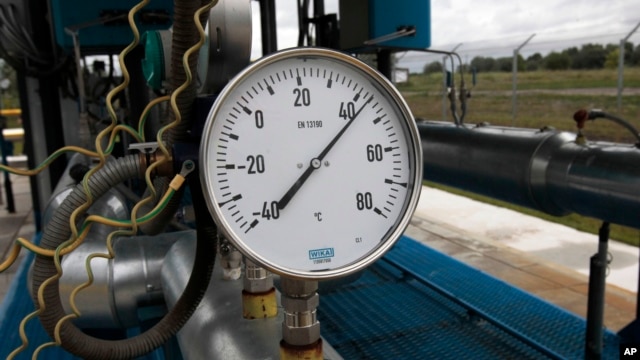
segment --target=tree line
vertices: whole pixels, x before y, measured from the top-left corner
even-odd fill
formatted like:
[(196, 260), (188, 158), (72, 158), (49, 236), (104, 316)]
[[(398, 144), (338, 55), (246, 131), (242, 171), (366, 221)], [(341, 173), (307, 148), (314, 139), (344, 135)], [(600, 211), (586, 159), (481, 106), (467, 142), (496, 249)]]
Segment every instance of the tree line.
[[(588, 43), (579, 47), (570, 47), (559, 52), (554, 51), (544, 56), (539, 53), (535, 53), (525, 58), (518, 54), (517, 65), (519, 71), (554, 70), (561, 70), (576, 69), (580, 70), (589, 69), (618, 68), (619, 54), (620, 49), (618, 44), (609, 44), (605, 45)], [(465, 71), (469, 68), (479, 72), (490, 72), (495, 71), (512, 72), (513, 57), (499, 57), (499, 58), (475, 56), (470, 63), (462, 66)], [(625, 42), (624, 65), (633, 66), (640, 66), (640, 45), (635, 46), (630, 42)], [(437, 72), (442, 72), (442, 62), (435, 61), (425, 65), (423, 71), (426, 74)]]

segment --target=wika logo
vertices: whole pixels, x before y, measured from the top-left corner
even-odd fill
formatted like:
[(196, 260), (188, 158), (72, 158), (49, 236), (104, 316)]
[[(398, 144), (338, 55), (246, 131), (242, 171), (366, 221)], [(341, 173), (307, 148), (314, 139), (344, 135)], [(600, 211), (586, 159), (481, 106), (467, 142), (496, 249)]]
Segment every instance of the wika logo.
[(321, 249), (309, 250), (309, 259), (312, 260), (318, 259), (329, 258), (334, 257), (334, 248), (325, 248)]

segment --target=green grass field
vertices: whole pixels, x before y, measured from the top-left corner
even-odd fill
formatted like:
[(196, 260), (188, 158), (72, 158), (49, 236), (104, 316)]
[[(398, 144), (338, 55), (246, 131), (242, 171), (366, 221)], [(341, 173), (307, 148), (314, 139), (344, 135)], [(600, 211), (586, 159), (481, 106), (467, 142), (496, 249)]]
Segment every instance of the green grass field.
[[(476, 123), (485, 122), (495, 125), (535, 128), (550, 126), (559, 130), (576, 131), (573, 115), (577, 110), (597, 108), (614, 113), (625, 118), (637, 127), (640, 127), (640, 68), (627, 68), (625, 72), (624, 82), (627, 93), (623, 92), (621, 112), (617, 112), (617, 98), (616, 94), (617, 74), (616, 70), (564, 71), (547, 71), (523, 72), (518, 74), (517, 113), (513, 118), (512, 85), (512, 75), (508, 73), (481, 73), (477, 75), (477, 85), (471, 89), (471, 96), (467, 102), (466, 123)], [(442, 73), (426, 75), (411, 75), (409, 82), (398, 86), (416, 117), (432, 120), (443, 120)], [(591, 140), (602, 140), (622, 142), (632, 141), (631, 137), (618, 126), (603, 120), (588, 123), (585, 135)], [(467, 87), (470, 87), (470, 75), (466, 74)], [(447, 121), (451, 120), (447, 105)], [(459, 83), (455, 83), (459, 90)]]
[[(543, 89), (575, 89), (598, 88), (615, 88), (617, 84), (617, 69), (601, 69), (597, 70), (538, 71), (518, 72), (517, 81), (519, 90)], [(489, 72), (476, 74), (477, 83), (474, 90), (487, 91), (512, 91), (512, 72)], [(418, 74), (411, 74), (409, 82), (398, 86), (401, 91), (415, 91), (440, 93), (442, 89), (442, 73), (433, 73), (428, 75)], [(640, 88), (640, 67), (627, 67), (624, 71), (624, 87)], [(467, 89), (472, 86), (471, 74), (465, 72), (464, 76)], [(456, 88), (459, 84), (460, 75), (456, 72)]]
[[(624, 86), (621, 111), (617, 112), (617, 70), (561, 71), (549, 71), (519, 72), (518, 78), (517, 114), (514, 120), (512, 114), (512, 73), (477, 73), (477, 85), (471, 90), (465, 122), (472, 124), (486, 122), (493, 125), (532, 128), (553, 127), (559, 130), (576, 132), (573, 114), (579, 109), (587, 109), (598, 108), (623, 117), (640, 129), (640, 68), (626, 68), (624, 75)], [(442, 73), (424, 75), (411, 74), (409, 82), (398, 86), (415, 116), (429, 120), (443, 120), (442, 106)], [(445, 186), (430, 183), (429, 185), (448, 191), (566, 225), (580, 230), (597, 234), (602, 221), (574, 214), (562, 217), (556, 217), (486, 197), (462, 191)], [(626, 131), (614, 123), (599, 119), (588, 123), (584, 133), (589, 141), (609, 141), (631, 143), (635, 139)], [(612, 225), (611, 238), (638, 246), (640, 242), (640, 230)], [(466, 74), (467, 87), (471, 87), (471, 76)], [(448, 104), (446, 121), (452, 121), (448, 111)], [(455, 85), (459, 90), (459, 82)]]

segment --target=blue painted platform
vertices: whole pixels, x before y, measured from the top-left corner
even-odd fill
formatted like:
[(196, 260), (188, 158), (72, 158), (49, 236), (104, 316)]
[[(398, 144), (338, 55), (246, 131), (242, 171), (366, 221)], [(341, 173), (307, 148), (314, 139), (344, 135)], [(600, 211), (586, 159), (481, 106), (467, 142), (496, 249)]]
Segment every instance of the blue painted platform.
[[(322, 295), (319, 316), (323, 335), (345, 359), (584, 359), (585, 320), (430, 248), (404, 236), (385, 257), (369, 268), (358, 281)], [(619, 337), (607, 330), (604, 341), (603, 359), (619, 359)]]
[[(585, 320), (417, 242), (404, 236), (385, 257), (369, 268), (357, 281), (321, 295), (319, 314), (323, 335), (345, 359), (583, 359)], [(34, 309), (26, 288), (27, 271), (32, 255), (28, 255), (20, 266), (9, 294), (0, 308), (0, 360), (4, 358), (21, 343), (17, 330), (23, 317)], [(38, 320), (32, 320), (26, 327), (30, 342), (30, 348), (16, 358), (29, 360), (35, 347), (49, 340)], [(618, 336), (608, 330), (605, 334), (603, 359), (618, 359)], [(75, 359), (59, 348), (49, 348), (43, 352), (40, 359)], [(156, 353), (153, 358), (162, 358)]]
[[(34, 305), (27, 289), (27, 283), (28, 271), (35, 254), (29, 252), (21, 262), (5, 298), (0, 307), (0, 339), (2, 339), (2, 345), (0, 345), (0, 359), (6, 359), (11, 352), (22, 344), (18, 331), (21, 321), (29, 314), (35, 310)], [(33, 353), (37, 347), (51, 340), (41, 325), (40, 320), (36, 318), (26, 323), (25, 330), (28, 340), (28, 347), (16, 356), (15, 359), (31, 359)], [(40, 358), (45, 359), (78, 359), (58, 348), (52, 348), (44, 349), (41, 353)], [(35, 243), (39, 243), (39, 234), (34, 240)]]

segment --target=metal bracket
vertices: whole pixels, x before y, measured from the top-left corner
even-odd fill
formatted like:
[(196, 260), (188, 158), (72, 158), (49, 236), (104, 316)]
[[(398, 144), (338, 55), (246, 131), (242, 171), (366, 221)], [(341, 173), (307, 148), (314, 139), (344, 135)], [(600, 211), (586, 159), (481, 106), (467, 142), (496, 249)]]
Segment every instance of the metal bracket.
[(414, 35), (416, 32), (415, 26), (400, 26), (397, 31), (389, 34), (385, 35), (372, 39), (364, 41), (364, 45), (376, 45), (380, 43), (389, 41), (397, 39), (402, 37)]

